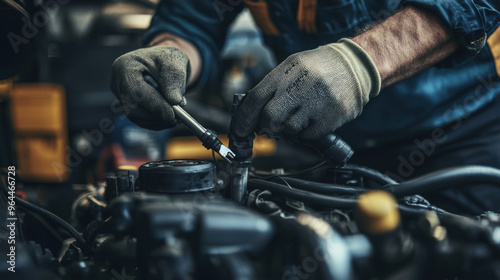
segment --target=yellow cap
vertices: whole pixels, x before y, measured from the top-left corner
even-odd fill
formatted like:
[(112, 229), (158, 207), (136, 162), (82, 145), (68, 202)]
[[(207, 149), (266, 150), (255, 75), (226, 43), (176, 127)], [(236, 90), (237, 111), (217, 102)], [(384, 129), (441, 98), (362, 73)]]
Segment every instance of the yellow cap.
[(133, 165), (121, 165), (117, 167), (117, 170), (136, 170), (137, 172), (138, 168), (138, 167)]
[(396, 200), (390, 193), (379, 190), (373, 190), (365, 193), (359, 196), (355, 212), (355, 216), (358, 227), (363, 231), (367, 233), (378, 234), (388, 232), (396, 228), (400, 222), (400, 215), (397, 206)]

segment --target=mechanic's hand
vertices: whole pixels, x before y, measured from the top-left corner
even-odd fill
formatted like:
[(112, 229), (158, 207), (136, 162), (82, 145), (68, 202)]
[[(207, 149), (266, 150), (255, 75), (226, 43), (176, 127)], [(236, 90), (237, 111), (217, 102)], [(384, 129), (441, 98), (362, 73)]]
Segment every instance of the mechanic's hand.
[(379, 72), (371, 59), (365, 51), (353, 41), (348, 39), (342, 39), (337, 43), (326, 45), (313, 50), (301, 52), (290, 56), (272, 71), (255, 87), (249, 91), (245, 99), (234, 116), (234, 133), (240, 137), (245, 137), (254, 132), (274, 136), (282, 134), (290, 136), (297, 136), (303, 139), (314, 140), (334, 131), (342, 125), (358, 116), (369, 99), (379, 93), (381, 84)]
[[(141, 127), (157, 130), (173, 127), (177, 123), (174, 112), (171, 105), (185, 104), (185, 100), (184, 95), (189, 74), (189, 60), (185, 53), (178, 49), (172, 47), (162, 46), (155, 46), (136, 50), (123, 55), (116, 59), (112, 67), (111, 88), (113, 92), (121, 102), (125, 109), (128, 118)], [(160, 84), (161, 92), (159, 92), (150, 85), (144, 81), (144, 74), (148, 73)]]

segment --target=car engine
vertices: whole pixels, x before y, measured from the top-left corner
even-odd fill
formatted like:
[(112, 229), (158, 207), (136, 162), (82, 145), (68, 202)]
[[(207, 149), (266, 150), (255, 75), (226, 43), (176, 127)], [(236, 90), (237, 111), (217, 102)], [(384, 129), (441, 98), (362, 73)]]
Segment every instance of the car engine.
[[(327, 160), (303, 170), (287, 171), (279, 168), (271, 171), (258, 170), (252, 164), (252, 136), (243, 139), (229, 134), (229, 147), (236, 155), (232, 162), (189, 159), (148, 161), (138, 168), (122, 167), (102, 183), (88, 188), (73, 201), (71, 224), (50, 212), (11, 194), (9, 183), (2, 182), (1, 206), (6, 210), (10, 206), (18, 210), (15, 218), (2, 213), (2, 220), (15, 220), (17, 226), (3, 228), (0, 237), (1, 244), (9, 244), (9, 236), (16, 236), (16, 250), (2, 252), (1, 279), (10, 279), (9, 263), (14, 257), (17, 271), (15, 279), (80, 279), (84, 280), (135, 279), (161, 280), (214, 279), (227, 280), (277, 279), (290, 280), (308, 279), (335, 280), (360, 279), (500, 279), (500, 214), (488, 212), (476, 217), (468, 217), (451, 213), (430, 204), (425, 198), (426, 194), (443, 189), (482, 183), (500, 186), (500, 170), (481, 166), (470, 166), (441, 170), (400, 183), (373, 169), (347, 163), (353, 152), (347, 143), (334, 135), (328, 135), (318, 140), (304, 143), (315, 148)], [(24, 229), (34, 230), (29, 223), (34, 218), (49, 231), (48, 237), (36, 241), (25, 238)], [(55, 249), (47, 245), (54, 235), (59, 240)]]

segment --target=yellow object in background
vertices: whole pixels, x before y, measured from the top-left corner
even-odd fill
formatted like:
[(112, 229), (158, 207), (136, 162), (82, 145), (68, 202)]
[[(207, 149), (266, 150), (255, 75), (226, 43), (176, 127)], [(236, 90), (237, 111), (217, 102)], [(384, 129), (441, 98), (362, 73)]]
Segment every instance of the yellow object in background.
[(67, 129), (67, 123), (65, 93), (63, 86), (55, 84), (14, 84), (14, 88), (13, 92), (10, 96), (11, 100), (11, 110), (13, 125), (15, 133), (15, 142), (17, 150), (18, 165), (17, 168), (22, 179), (27, 180), (33, 180), (47, 182), (61, 182), (66, 180), (69, 175), (67, 168), (61, 168), (61, 166), (66, 167), (66, 159), (68, 142)]
[(13, 90), (13, 79), (9, 79), (5, 80), (0, 80), (0, 97), (5, 98), (9, 97), (11, 93)]
[(129, 170), (134, 171), (138, 171), (138, 167), (134, 165), (121, 165), (117, 167), (117, 170), (125, 170), (125, 171)]
[[(188, 137), (177, 137), (168, 142), (166, 149), (166, 155), (167, 159), (212, 159), (212, 151), (205, 148), (199, 139), (194, 136), (190, 136)], [(253, 145), (253, 156), (268, 156), (274, 154), (276, 150), (276, 144), (274, 141), (263, 136), (256, 136)], [(229, 141), (226, 135), (219, 135), (218, 137), (224, 145), (228, 146)], [(217, 158), (221, 159), (219, 155), (215, 153)]]

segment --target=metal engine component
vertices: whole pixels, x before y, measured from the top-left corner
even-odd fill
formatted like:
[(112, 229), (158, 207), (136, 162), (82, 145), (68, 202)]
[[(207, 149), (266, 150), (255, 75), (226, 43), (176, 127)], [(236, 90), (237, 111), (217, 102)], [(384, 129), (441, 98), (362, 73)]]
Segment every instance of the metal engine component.
[[(489, 212), (475, 219), (450, 213), (433, 206), (417, 193), (421, 190), (427, 191), (437, 180), (446, 186), (465, 178), (469, 182), (500, 182), (500, 170), (482, 167), (464, 167), (428, 175), (418, 184), (398, 183), (372, 169), (351, 165), (338, 167), (337, 163), (303, 171), (260, 177), (245, 159), (249, 159), (249, 138), (232, 144), (242, 157), (232, 165), (231, 184), (228, 188), (217, 187), (216, 165), (202, 160), (164, 160), (144, 163), (138, 170), (118, 170), (115, 175), (107, 178), (106, 184), (90, 188), (74, 201), (72, 215), (76, 229), (53, 214), (18, 198), (12, 198), (24, 215), (42, 221), (47, 230), (29, 224), (35, 222), (18, 218), (26, 233), (35, 232), (43, 249), (46, 237), (57, 234), (60, 244), (49, 254), (43, 254), (44, 262), (38, 262), (40, 254), (26, 255), (20, 238), (17, 252), (25, 254), (27, 267), (19, 260), (19, 268), (49, 275), (39, 279), (86, 280), (132, 279), (142, 280), (193, 279), (247, 280), (302, 279), (320, 280), (377, 279), (500, 279), (500, 215)], [(0, 206), (7, 207), (8, 187), (2, 182), (3, 195)], [(13, 231), (28, 241), (30, 236)], [(7, 241), (5, 234), (0, 241)], [(463, 175), (464, 169), (471, 173)]]
[(212, 190), (216, 187), (216, 173), (215, 166), (210, 162), (202, 160), (180, 159), (178, 160), (164, 160), (147, 162), (139, 168), (139, 189), (147, 192), (156, 193), (167, 193), (171, 194), (180, 193), (188, 193)]
[[(241, 204), (243, 201), (247, 191), (248, 177), (248, 170), (251, 164), (251, 159), (253, 152), (253, 143), (255, 136), (252, 134), (247, 137), (238, 137), (233, 131), (234, 124), (232, 120), (230, 128), (230, 132), (228, 136), (229, 140), (229, 148), (234, 151), (235, 156), (231, 168), (231, 172), (230, 195), (231, 199)], [(236, 94), (233, 96), (232, 113), (234, 113), (241, 104), (245, 98), (245, 94)]]

